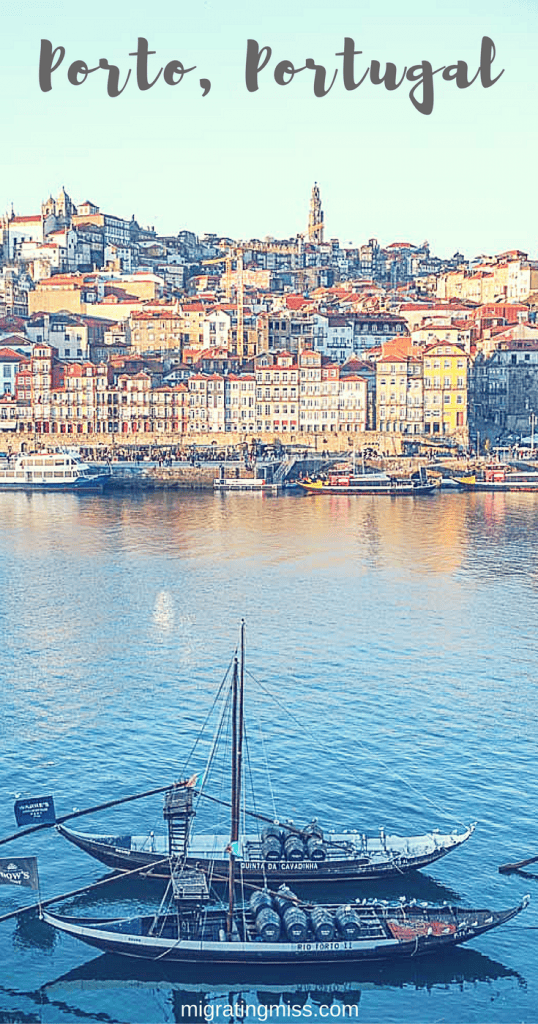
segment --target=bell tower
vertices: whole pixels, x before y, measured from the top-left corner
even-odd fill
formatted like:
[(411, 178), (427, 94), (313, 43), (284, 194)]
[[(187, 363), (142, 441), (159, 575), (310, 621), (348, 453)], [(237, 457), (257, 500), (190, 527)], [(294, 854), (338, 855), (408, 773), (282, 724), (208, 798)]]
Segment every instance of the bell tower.
[(320, 190), (316, 181), (312, 189), (310, 204), (308, 224), (308, 241), (314, 244), (319, 244), (323, 242), (324, 222), (324, 216), (321, 203)]

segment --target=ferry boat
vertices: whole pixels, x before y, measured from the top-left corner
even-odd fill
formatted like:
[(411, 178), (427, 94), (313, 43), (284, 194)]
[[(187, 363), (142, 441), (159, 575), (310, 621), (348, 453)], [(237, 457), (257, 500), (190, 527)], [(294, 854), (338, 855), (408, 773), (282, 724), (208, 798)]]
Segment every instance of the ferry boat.
[(83, 461), (77, 450), (56, 448), (15, 455), (5, 460), (5, 465), (0, 465), (0, 490), (18, 490), (61, 491), (65, 490), (88, 491), (101, 491), (111, 476), (110, 470), (95, 472)]

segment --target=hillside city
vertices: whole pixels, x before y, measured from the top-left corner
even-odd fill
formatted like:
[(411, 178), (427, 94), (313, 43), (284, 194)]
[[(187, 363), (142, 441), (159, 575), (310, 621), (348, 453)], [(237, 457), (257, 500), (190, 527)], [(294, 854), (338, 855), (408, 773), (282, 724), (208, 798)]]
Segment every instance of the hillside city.
[(0, 438), (3, 444), (75, 434), (78, 439), (166, 442), (259, 439), (352, 444), (367, 433), (387, 450), (398, 451), (407, 443), (469, 447), (478, 437), (511, 442), (533, 431), (538, 404), (538, 263), (518, 249), (471, 259), (458, 252), (446, 260), (433, 255), (427, 242), (394, 241), (383, 248), (374, 237), (353, 249), (326, 235), (320, 188), (313, 185), (304, 233), (288, 239), (240, 240), (182, 230), (171, 237), (105, 212), (89, 200), (76, 205), (64, 189), (42, 202), (41, 211), (0, 217)]

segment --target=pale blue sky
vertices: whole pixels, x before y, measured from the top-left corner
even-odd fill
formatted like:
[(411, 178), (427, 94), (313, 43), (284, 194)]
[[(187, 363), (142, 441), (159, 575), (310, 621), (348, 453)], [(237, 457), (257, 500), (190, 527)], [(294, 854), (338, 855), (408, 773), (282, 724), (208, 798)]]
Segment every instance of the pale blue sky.
[[(430, 241), (435, 252), (448, 256), (458, 248), (470, 256), (518, 246), (537, 258), (535, 196), (538, 0), (457, 0), (435, 4), (430, 0), (308, 0), (272, 0), (266, 3), (233, 0), (162, 0), (158, 5), (138, 0), (96, 0), (83, 8), (69, 0), (3, 0), (0, 73), (3, 118), (0, 209), (13, 202), (17, 213), (35, 213), (42, 199), (64, 185), (76, 203), (89, 198), (106, 211), (154, 225), (162, 233), (175, 233), (182, 228), (243, 238), (292, 235), (306, 227), (310, 189), (315, 179), (320, 183), (328, 236), (358, 243), (374, 236), (385, 245), (395, 240)], [(315, 98), (308, 70), (286, 87), (276, 86), (271, 73), (278, 60), (289, 59), (298, 67), (309, 57), (326, 66), (331, 77), (346, 35), (364, 55), (356, 61), (360, 74), (372, 58), (403, 68), (429, 59), (435, 67), (466, 59), (473, 74), (479, 63), (481, 38), (491, 36), (498, 50), (493, 73), (506, 69), (502, 79), (488, 90), (477, 82), (466, 91), (435, 77), (435, 109), (429, 117), (416, 112), (409, 99), (409, 82), (392, 92), (365, 82), (356, 92), (345, 92), (340, 74), (328, 97)], [(76, 59), (94, 66), (102, 56), (128, 70), (140, 35), (158, 52), (151, 60), (155, 71), (174, 58), (197, 68), (173, 89), (160, 81), (144, 94), (137, 89), (134, 71), (122, 96), (111, 100), (106, 94), (106, 72), (96, 72), (79, 88), (68, 84), (66, 67)], [(274, 58), (260, 77), (260, 91), (250, 95), (243, 82), (247, 38), (272, 46)], [(41, 37), (67, 48), (63, 65), (53, 74), (53, 91), (42, 94), (37, 81)], [(203, 99), (198, 78), (211, 78), (212, 92)]]

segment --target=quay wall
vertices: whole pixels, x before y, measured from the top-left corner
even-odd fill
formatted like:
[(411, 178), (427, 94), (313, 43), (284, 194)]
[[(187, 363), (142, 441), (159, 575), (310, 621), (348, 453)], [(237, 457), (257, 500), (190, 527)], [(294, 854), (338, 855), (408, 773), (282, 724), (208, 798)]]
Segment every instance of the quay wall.
[[(152, 490), (157, 489), (214, 490), (214, 479), (219, 478), (219, 465), (211, 464), (203, 464), (194, 467), (188, 463), (177, 463), (170, 466), (116, 461), (109, 463), (112, 474), (111, 487), (119, 489)], [(225, 475), (238, 479), (253, 479), (255, 475), (253, 471), (246, 468), (243, 464), (231, 463), (226, 466)], [(104, 463), (89, 463), (96, 468), (103, 468)]]
[[(109, 464), (112, 472), (112, 480), (110, 486), (116, 489), (148, 490), (161, 489), (214, 490), (214, 482), (223, 470), (225, 478), (242, 479), (266, 478), (270, 484), (281, 463), (277, 459), (272, 463), (257, 462), (248, 467), (242, 462), (234, 462), (202, 463), (198, 465), (182, 462), (166, 465), (144, 462), (125, 462), (112, 460)], [(425, 465), (437, 471), (457, 474), (469, 470), (471, 464), (466, 460), (449, 460), (441, 465), (433, 465), (430, 460), (414, 456), (409, 458), (397, 457), (366, 461), (366, 466), (373, 470), (384, 470), (400, 475), (407, 475)], [(291, 480), (326, 470), (337, 460), (312, 455), (303, 459), (296, 459), (290, 475)], [(96, 468), (103, 467), (104, 463), (90, 463)]]
[(349, 432), (287, 433), (264, 433), (248, 434), (236, 432), (196, 434), (133, 433), (109, 434), (78, 433), (60, 434), (54, 433), (40, 434), (9, 431), (0, 434), (0, 451), (11, 451), (17, 453), (24, 442), (26, 451), (39, 445), (96, 447), (119, 448), (124, 446), (135, 447), (172, 447), (187, 450), (193, 446), (209, 446), (214, 443), (219, 448), (244, 444), (250, 446), (254, 439), (270, 446), (277, 440), (284, 446), (290, 445), (310, 447), (319, 453), (347, 451), (354, 447), (358, 452), (363, 448), (373, 448), (389, 455), (400, 455), (403, 440), (414, 440), (409, 435), (389, 434), (376, 431), (369, 431), (358, 433)]

